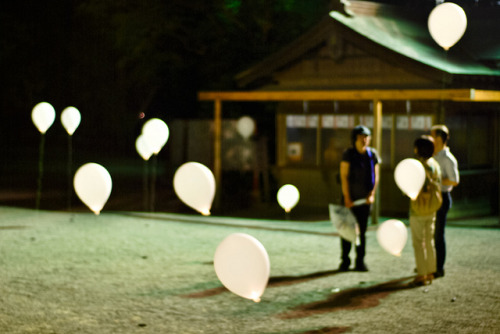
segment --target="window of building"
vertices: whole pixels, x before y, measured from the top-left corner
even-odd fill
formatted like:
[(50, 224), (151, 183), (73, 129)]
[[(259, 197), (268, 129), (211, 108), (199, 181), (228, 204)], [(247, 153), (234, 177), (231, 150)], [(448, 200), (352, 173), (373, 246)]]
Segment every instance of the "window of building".
[[(359, 124), (365, 125), (373, 131), (373, 115), (367, 114), (362, 115), (344, 114), (315, 114), (303, 115), (289, 114), (285, 116), (286, 126), (286, 165), (293, 166), (303, 166), (332, 167), (339, 166), (343, 151), (352, 145), (351, 138), (351, 131), (353, 127)], [(428, 134), (433, 123), (432, 115), (421, 115), (384, 115), (382, 122), (382, 148), (381, 157), (383, 162), (393, 165), (406, 158), (413, 157), (413, 141), (423, 134)]]

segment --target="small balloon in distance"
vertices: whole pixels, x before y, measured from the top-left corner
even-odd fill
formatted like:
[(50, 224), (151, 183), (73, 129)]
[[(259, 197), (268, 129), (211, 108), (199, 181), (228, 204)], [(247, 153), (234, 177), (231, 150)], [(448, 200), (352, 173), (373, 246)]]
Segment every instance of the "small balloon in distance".
[(34, 124), (37, 128), (41, 134), (45, 134), (47, 130), (51, 127), (55, 119), (55, 111), (53, 107), (50, 103), (46, 102), (40, 102), (33, 108), (31, 116)]
[(145, 136), (142, 134), (137, 137), (135, 144), (136, 150), (141, 157), (146, 161), (150, 159), (150, 158), (153, 154), (153, 152), (146, 143)]
[(298, 188), (291, 184), (286, 184), (281, 187), (278, 191), (277, 196), (277, 200), (279, 204), (287, 213), (291, 211), (297, 204), (300, 198), (300, 194)]
[(81, 115), (78, 109), (74, 107), (70, 106), (70, 107), (65, 108), (61, 114), (61, 122), (63, 126), (67, 132), (70, 136), (73, 135), (76, 130), (80, 124), (81, 120)]
[(237, 120), (237, 128), (238, 132), (245, 140), (249, 139), (254, 132), (255, 130), (255, 122), (251, 117), (247, 116), (243, 116)]
[(152, 118), (144, 123), (142, 128), (142, 132), (146, 144), (152, 151), (156, 155), (160, 152), (168, 140), (169, 136), (169, 128), (163, 120), (156, 118)]
[(82, 202), (92, 211), (97, 215), (99, 214), (109, 198), (112, 188), (112, 180), (108, 171), (102, 166), (96, 163), (86, 163), (79, 168), (76, 172), (73, 180), (75, 192)]
[(181, 201), (202, 214), (206, 216), (210, 215), (211, 208), (215, 195), (216, 188), (214, 175), (209, 168), (198, 162), (187, 162), (180, 166), (175, 172), (173, 182), (175, 192)]

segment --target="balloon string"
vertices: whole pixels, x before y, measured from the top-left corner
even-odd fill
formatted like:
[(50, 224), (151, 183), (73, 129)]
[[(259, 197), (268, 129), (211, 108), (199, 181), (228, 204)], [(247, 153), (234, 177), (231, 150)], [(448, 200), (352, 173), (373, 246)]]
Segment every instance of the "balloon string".
[[(443, 70), (441, 82), (441, 88), (442, 90), (446, 89), (446, 74), (447, 74), (446, 70)], [(439, 112), (441, 113), (444, 108), (444, 102), (443, 98), (441, 98), (440, 103), (440, 108)], [(444, 60), (446, 64), (448, 61), (448, 50), (444, 50)], [(440, 123), (440, 120), (439, 121)]]
[(38, 172), (37, 187), (36, 198), (36, 202), (35, 207), (37, 211), (40, 207), (40, 203), (42, 190), (43, 164), (44, 156), (45, 136), (42, 132), (41, 137), (39, 151)]
[(149, 205), (149, 196), (148, 173), (148, 161), (144, 161), (143, 174), (143, 207), (145, 211), (148, 211)]
[(71, 200), (72, 194), (72, 159), (73, 161), (72, 154), (72, 135), (68, 136), (68, 152), (67, 173), (67, 203), (68, 211), (70, 211), (72, 206)]
[[(445, 89), (446, 87), (446, 73), (447, 73), (444, 69), (442, 79), (442, 89)], [(445, 50), (444, 53), (445, 63), (449, 62), (448, 61), (448, 50)]]
[(151, 187), (150, 206), (150, 211), (153, 212), (154, 212), (155, 202), (155, 192), (156, 186), (157, 168), (157, 154), (153, 155), (152, 174), (151, 183)]

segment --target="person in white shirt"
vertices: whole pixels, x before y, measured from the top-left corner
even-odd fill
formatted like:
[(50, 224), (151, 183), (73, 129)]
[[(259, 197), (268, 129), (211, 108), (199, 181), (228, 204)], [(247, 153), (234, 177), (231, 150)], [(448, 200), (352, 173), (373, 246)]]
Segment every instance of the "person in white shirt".
[(449, 129), (444, 125), (434, 125), (431, 129), (431, 135), (434, 139), (435, 148), (434, 153), (434, 157), (441, 167), (442, 175), (442, 192), (443, 202), (441, 207), (438, 211), (436, 217), (435, 236), (436, 262), (437, 270), (433, 278), (443, 277), (445, 273), (444, 268), (446, 257), (446, 252), (445, 229), (448, 212), (452, 205), (452, 200), (451, 193), (452, 189), (460, 183), (457, 161), (447, 145), (449, 138)]

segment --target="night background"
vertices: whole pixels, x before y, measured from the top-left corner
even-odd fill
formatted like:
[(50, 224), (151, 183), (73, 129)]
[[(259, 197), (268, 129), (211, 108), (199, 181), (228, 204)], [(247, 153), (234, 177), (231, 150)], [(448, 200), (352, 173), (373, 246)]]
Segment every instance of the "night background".
[[(144, 122), (157, 116), (170, 125), (178, 119), (213, 119), (213, 104), (196, 100), (198, 91), (237, 90), (235, 76), (261, 61), (294, 40), (334, 10), (342, 11), (341, 1), (320, 0), (234, 1), (225, 0), (115, 1), (103, 0), (43, 1), (26, 0), (0, 4), (0, 59), (2, 86), (0, 102), (2, 139), (0, 149), (2, 157), (0, 187), (5, 193), (0, 199), (4, 203), (33, 207), (39, 169), (41, 138), (31, 119), (32, 108), (39, 102), (49, 102), (56, 109), (56, 120), (44, 137), (42, 208), (60, 208), (48, 193), (64, 191), (71, 181), (66, 177), (68, 169), (74, 170), (85, 162), (96, 162), (108, 168), (113, 178), (113, 196), (126, 193), (141, 195), (143, 171), (143, 163), (134, 146)], [(254, 112), (256, 108), (266, 111), (273, 111), (272, 106), (266, 110), (266, 103), (225, 103), (224, 119), (235, 119), (246, 114), (256, 117), (258, 134), (268, 136), (268, 158), (271, 165), (275, 157), (274, 147), (275, 115), (271, 112)], [(166, 145), (157, 158), (159, 169), (158, 190), (171, 188), (171, 178), (178, 164), (171, 161), (173, 151), (182, 157), (185, 147), (173, 147), (173, 141)], [(70, 141), (60, 122), (60, 113), (68, 106), (77, 107), (83, 120)], [(383, 2), (408, 7), (425, 20), (425, 14), (437, 3), (433, 0), (417, 1), (388, 1)], [(498, 6), (492, 1), (456, 1), (466, 6)], [(226, 176), (222, 180), (234, 190), (233, 181)], [(10, 200), (19, 197), (27, 199), (23, 202)], [(73, 158), (68, 168), (69, 149)], [(13, 195), (21, 191), (24, 195)], [(227, 192), (224, 187), (219, 193)]]
[[(3, 83), (1, 92), (2, 174), (1, 186), (6, 190), (24, 189), (34, 191), (38, 172), (40, 136), (31, 119), (31, 111), (37, 103), (44, 101), (54, 105), (57, 119), (45, 135), (43, 190), (49, 192), (51, 187), (64, 188), (66, 184), (65, 174), (70, 146), (73, 154), (73, 169), (86, 162), (93, 161), (113, 169), (117, 162), (124, 168), (132, 162), (142, 168), (142, 161), (136, 151), (134, 144), (144, 122), (149, 118), (158, 117), (167, 123), (180, 118), (212, 118), (212, 105), (197, 101), (197, 92), (201, 90), (234, 90), (234, 76), (294, 39), (330, 10), (330, 1), (225, 1), (221, 0), (209, 1), (42, 1), (3, 2), (0, 10), (1, 44), (0, 63)], [(81, 124), (68, 145), (68, 136), (60, 122), (61, 111), (68, 106), (75, 106), (82, 115)], [(168, 164), (168, 151), (174, 149), (167, 144), (158, 157), (159, 165)], [(225, 111), (225, 117), (239, 117), (243, 111), (237, 109), (232, 113), (230, 105)], [(268, 114), (270, 130), (274, 127), (274, 117)], [(52, 180), (44, 180), (52, 174), (57, 176)], [(115, 182), (116, 171), (110, 170)]]
[(97, 137), (105, 127), (108, 133), (120, 137), (137, 127), (140, 112), (144, 112), (147, 117), (162, 117), (165, 121), (180, 117), (207, 117), (200, 109), (195, 93), (200, 90), (233, 89), (233, 75), (260, 60), (296, 37), (328, 12), (330, 1), (275, 1), (272, 5), (265, 1), (244, 2), (240, 1), (119, 1), (53, 1), (43, 2), (30, 0), (2, 5), (1, 14), (2, 44), (1, 63), (4, 83), (2, 93), (2, 112), (12, 123), (1, 122), (7, 128), (17, 127), (19, 120), (31, 125), (29, 117), (32, 107), (40, 101), (48, 101), (59, 112), (68, 105), (76, 106), (83, 115), (79, 137)]
[[(198, 91), (231, 91), (240, 89), (233, 78), (290, 43), (327, 16), (330, 10), (342, 11), (341, 0), (46, 0), (19, 0), (0, 3), (0, 61), (2, 86), (0, 101), (0, 332), (12, 334), (39, 333), (292, 333), (296, 334), (385, 333), (498, 333), (500, 304), (500, 260), (498, 216), (453, 220), (447, 227), (447, 274), (429, 286), (412, 286), (416, 267), (410, 238), (399, 256), (391, 255), (379, 245), (377, 225), (368, 227), (367, 260), (371, 272), (339, 272), (340, 237), (323, 209), (321, 220), (307, 211), (307, 220), (295, 212), (286, 217), (273, 196), (269, 201), (272, 212), (242, 205), (253, 182), (238, 171), (221, 176), (226, 208), (213, 210), (211, 217), (203, 217), (179, 201), (172, 190), (172, 175), (188, 149), (195, 153), (214, 148), (211, 141), (174, 146), (188, 131), (179, 134), (183, 120), (204, 120), (203, 127), (196, 123), (192, 128), (200, 133), (214, 117), (214, 104), (197, 100)], [(214, 253), (222, 240), (234, 233), (248, 233), (262, 243), (271, 263), (266, 290), (259, 304), (229, 292), (214, 271)], [(100, 215), (94, 215), (77, 197), (72, 188), (73, 171), (86, 162), (96, 162), (107, 168), (113, 180), (112, 194)], [(226, 122), (248, 114), (257, 119), (257, 132), (252, 140), (268, 136), (269, 164), (273, 165), (276, 118), (272, 103), (224, 103), (223, 117)], [(136, 153), (135, 142), (145, 121), (159, 117), (170, 126), (170, 139), (157, 157), (147, 163)], [(57, 116), (51, 128), (42, 137), (30, 118), (34, 106), (43, 101), (53, 104)], [(81, 124), (70, 138), (60, 122), (61, 112), (70, 105), (81, 112)], [(386, 0), (381, 2), (410, 7), (422, 16), (440, 0)], [(491, 153), (491, 136), (479, 126), (494, 118), (484, 118), (471, 135), (462, 137), (469, 143), (482, 136), (483, 152)], [(469, 6), (500, 7), (498, 0), (464, 0)], [(35, 195), (40, 175), (44, 175), (40, 210), (35, 210)], [(469, 174), (479, 195), (489, 194), (486, 183), (478, 183), (477, 174)], [(154, 192), (156, 199), (155, 213), (143, 204)], [(148, 193), (154, 183), (157, 191)], [(151, 177), (155, 168), (159, 178)]]

